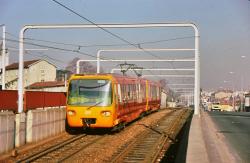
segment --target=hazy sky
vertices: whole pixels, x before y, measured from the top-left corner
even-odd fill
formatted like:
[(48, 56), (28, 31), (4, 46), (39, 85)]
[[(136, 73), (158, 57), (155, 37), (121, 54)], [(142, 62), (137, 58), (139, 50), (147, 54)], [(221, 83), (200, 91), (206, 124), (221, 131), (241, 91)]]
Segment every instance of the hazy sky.
[[(201, 87), (208, 89), (217, 89), (220, 87), (228, 88), (233, 86), (237, 89), (243, 88), (250, 89), (250, 0), (209, 0), (205, 1), (197, 0), (110, 0), (103, 1), (97, 0), (77, 0), (71, 1), (61, 0), (59, 1), (68, 6), (82, 15), (92, 20), (96, 23), (142, 23), (185, 22), (194, 22), (199, 27), (200, 33), (201, 78)], [(12, 40), (17, 40), (18, 33), (23, 25), (28, 24), (62, 24), (60, 23), (72, 24), (88, 23), (79, 17), (67, 11), (63, 8), (50, 0), (0, 0), (0, 24), (5, 24), (8, 33), (6, 38), (10, 39), (7, 43), (7, 47), (11, 48), (10, 53), (12, 62), (17, 60), (17, 53), (15, 50), (19, 45)], [(193, 38), (187, 38), (193, 36), (192, 29), (158, 29), (136, 30), (109, 30), (119, 35), (133, 43), (138, 43), (185, 37), (188, 39), (175, 40), (156, 44), (142, 44), (143, 48), (184, 47), (193, 47)], [(97, 44), (123, 44), (125, 43), (115, 38), (100, 30), (64, 30), (54, 31), (48, 30), (28, 31), (26, 37), (58, 42), (84, 45)], [(24, 59), (32, 59), (46, 55), (52, 58), (52, 62), (55, 62), (59, 68), (63, 68), (68, 61), (75, 57), (87, 59), (94, 59), (79, 55), (75, 55), (68, 52), (61, 52), (53, 50), (43, 51), (29, 52)], [(76, 50), (77, 46), (62, 45), (29, 40), (29, 42), (46, 45), (51, 45)], [(97, 48), (111, 48), (109, 47), (96, 47), (86, 48), (86, 47), (79, 50), (96, 55)], [(174, 53), (170, 55), (178, 56), (180, 58), (193, 56), (189, 53), (183, 54)], [(168, 67), (188, 67), (193, 65), (168, 64)], [(145, 64), (145, 66), (156, 67), (159, 63), (153, 63), (153, 65)], [(116, 55), (109, 54), (112, 58)], [(130, 46), (122, 46), (128, 48)], [(163, 63), (160, 67), (164, 67)], [(34, 46), (29, 47), (34, 49)], [(229, 81), (225, 83), (222, 81)]]

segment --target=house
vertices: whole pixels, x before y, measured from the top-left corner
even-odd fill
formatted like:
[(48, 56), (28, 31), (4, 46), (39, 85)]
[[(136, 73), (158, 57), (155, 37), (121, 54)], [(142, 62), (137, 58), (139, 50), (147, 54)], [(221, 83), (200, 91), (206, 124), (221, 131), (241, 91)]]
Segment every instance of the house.
[[(54, 81), (55, 81), (56, 77), (56, 66), (52, 64), (45, 60), (40, 59), (38, 60), (33, 60), (25, 61), (24, 64), (24, 73), (23, 71), (24, 76), (23, 77), (24, 87), (30, 86), (32, 84), (37, 82)], [(17, 89), (18, 73), (18, 68), (19, 64), (17, 63), (13, 63), (7, 66), (6, 65), (5, 79), (6, 89), (15, 90)]]
[(228, 98), (232, 96), (233, 92), (234, 91), (228, 90), (220, 90), (214, 93), (215, 99), (219, 99)]
[(45, 82), (37, 82), (30, 85), (25, 88), (28, 90), (37, 91), (41, 91), (56, 92), (66, 92), (66, 85), (65, 81), (47, 81)]
[(212, 93), (209, 100), (211, 102), (220, 102), (222, 99), (222, 101), (226, 99), (229, 100), (233, 95), (233, 91), (229, 90), (219, 90), (217, 91)]

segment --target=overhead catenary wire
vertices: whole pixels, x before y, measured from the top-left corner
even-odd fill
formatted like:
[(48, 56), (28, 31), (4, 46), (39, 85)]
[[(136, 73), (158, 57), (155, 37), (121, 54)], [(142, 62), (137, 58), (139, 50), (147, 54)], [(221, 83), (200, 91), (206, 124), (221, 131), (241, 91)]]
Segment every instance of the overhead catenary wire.
[[(32, 52), (32, 53), (27, 50), (25, 50), (25, 54), (27, 54), (33, 57), (41, 59), (47, 58), (48, 59), (51, 61), (56, 62), (62, 65), (65, 65), (67, 63), (63, 61), (49, 56), (47, 55), (40, 55), (43, 53), (39, 52), (35, 52), (40, 54), (34, 54), (34, 52)], [(17, 48), (12, 46), (8, 46), (7, 50), (8, 49), (10, 51), (16, 51), (17, 49)], [(61, 66), (63, 67), (65, 66)]]
[[(81, 54), (84, 53), (79, 51), (81, 47), (87, 47), (104, 46), (117, 46), (128, 45), (132, 45), (136, 47), (140, 49), (142, 49), (140, 45), (141, 44), (150, 44), (162, 42), (171, 41), (181, 39), (193, 38), (195, 36), (187, 36), (185, 37), (180, 37), (168, 39), (162, 40), (151, 41), (136, 43), (137, 44), (133, 44), (129, 42), (128, 43), (130, 44), (118, 44), (100, 45), (83, 45), (71, 44), (51, 41), (35, 39), (31, 38), (23, 38), (27, 40), (39, 41), (51, 43), (65, 45), (76, 46), (80, 48), (78, 50), (64, 49), (56, 47), (44, 45), (40, 45), (32, 43), (25, 43), (36, 46), (51, 48), (57, 50), (64, 50), (74, 52), (76, 52)], [(95, 57), (95, 56), (85, 53), (83, 54), (91, 57)], [(12, 34), (8, 32), (8, 34), (14, 37), (19, 38)], [(175, 67), (171, 61), (171, 63), (170, 63), (174, 69)], [(100, 28), (106, 31), (107, 31), (106, 29), (99, 27)], [(160, 57), (153, 55), (154, 56), (158, 58)], [(98, 26), (98, 25), (94, 23), (94, 24)], [(117, 34), (116, 36), (118, 36)], [(125, 41), (127, 41), (126, 39)], [(148, 52), (147, 50), (146, 52)], [(138, 44), (138, 47), (137, 46)]]
[[(68, 49), (59, 47), (52, 46), (39, 44), (25, 41), (24, 43), (26, 44), (40, 47), (52, 49), (62, 51), (71, 52), (78, 53), (82, 55), (87, 56), (94, 58), (96, 58), (96, 56), (88, 53), (77, 50)], [(8, 41), (15, 42), (19, 43), (19, 40), (9, 39), (7, 38), (6, 40)], [(101, 59), (103, 59), (112, 60), (106, 57), (102, 57)]]
[(88, 22), (94, 25), (100, 29), (111, 35), (116, 38), (124, 42), (125, 42), (134, 47), (140, 49), (146, 53), (157, 58), (161, 59), (163, 58), (161, 58), (156, 55), (152, 53), (147, 51), (141, 47), (134, 44), (118, 35), (100, 26), (91, 20), (82, 15), (78, 13), (72, 9), (63, 4), (56, 0), (51, 0), (54, 2), (67, 10), (83, 19)]
[[(93, 44), (87, 45), (75, 44), (59, 42), (46, 40), (39, 39), (27, 37), (23, 38), (26, 40), (30, 40), (42, 42), (51, 43), (61, 45), (71, 46), (78, 47), (82, 48), (83, 47), (85, 48), (90, 47), (109, 47), (122, 46), (126, 46), (130, 44)], [(158, 43), (171, 41), (176, 40), (191, 38), (194, 38), (194, 36), (188, 36), (186, 37), (180, 37), (167, 39), (163, 40), (159, 40), (143, 42), (138, 42), (133, 45), (155, 44), (157, 44)]]
[[(89, 54), (84, 52), (84, 53), (80, 51), (69, 49), (59, 47), (51, 46), (40, 44), (29, 42), (25, 41), (24, 43), (29, 45), (41, 47), (46, 48), (57, 50), (62, 51), (71, 52), (78, 53), (82, 55), (90, 56), (91, 57), (96, 58), (96, 56)], [(7, 38), (6, 40), (8, 41), (15, 42), (19, 43), (19, 40), (11, 39)], [(106, 60), (111, 60), (113, 59), (109, 59), (106, 57), (107, 58), (102, 57), (101, 59)], [(49, 57), (48, 55), (47, 57)]]
[[(99, 44), (99, 45), (97, 44), (87, 45), (73, 44), (60, 42), (45, 40), (38, 39), (32, 38), (23, 38), (26, 40), (40, 41), (41, 42), (52, 43), (60, 45), (64, 45), (73, 46), (79, 48), (78, 50), (82, 47), (89, 47), (106, 46), (118, 46), (129, 45), (127, 44)], [(135, 45), (148, 44), (152, 44), (162, 42), (172, 41), (175, 40), (191, 38), (194, 38), (194, 36), (187, 36), (183, 37), (179, 37), (167, 39), (151, 41), (143, 42), (139, 42), (135, 43)], [(18, 37), (13, 34), (12, 34), (8, 32), (5, 32), (8, 34), (13, 37), (18, 38)], [(174, 67), (173, 63), (169, 63), (172, 65), (173, 69)], [(188, 56), (187, 58), (189, 58)]]
[[(70, 50), (72, 49), (59, 48), (57, 47), (44, 45), (38, 44), (33, 43), (25, 41), (24, 43), (28, 44), (29, 45), (37, 46), (42, 47), (51, 48), (57, 50), (67, 51), (80, 53), (80, 51)], [(60, 61), (59, 61), (46, 55), (42, 55), (44, 56), (35, 56), (38, 57), (42, 58), (45, 57), (50, 58), (48, 59), (58, 62), (62, 62)], [(19, 42), (19, 40), (7, 39), (8, 41)], [(155, 75), (154, 73), (150, 71), (151, 74), (154, 75)], [(95, 56), (91, 55), (91, 56), (95, 58)], [(162, 78), (158, 77), (156, 78), (160, 79)], [(31, 55), (31, 53), (28, 54)], [(87, 54), (82, 54), (85, 55)]]
[[(53, 41), (44, 40), (29, 38), (25, 38), (25, 40), (42, 41), (40, 42), (52, 43), (64, 45), (68, 45), (72, 46), (77, 47), (99, 46), (106, 46), (107, 45), (85, 45), (75, 44), (70, 44), (61, 42), (57, 42)], [(75, 50), (52, 46), (51, 45), (47, 45), (35, 43), (25, 41), (24, 43), (27, 44), (37, 46), (44, 47), (57, 50), (62, 50), (76, 52), (80, 49)], [(174, 38), (163, 40), (150, 41), (147, 43), (152, 43), (156, 42), (167, 41), (179, 39), (190, 38), (194, 36), (189, 36), (191, 37), (182, 37)], [(14, 42), (19, 43), (19, 40), (9, 39), (6, 40)], [(19, 38), (18, 37), (11, 33), (7, 32), (10, 36), (17, 38)], [(119, 44), (107, 44), (108, 47), (109, 46), (118, 46)], [(85, 54), (90, 56), (91, 55), (91, 57), (95, 57), (94, 55), (89, 54), (85, 52), (84, 52)], [(135, 43), (138, 44), (143, 44), (148, 42), (144, 42), (142, 43)], [(100, 59), (108, 59), (108, 57), (104, 58), (104, 57)], [(185, 57), (182, 59), (188, 58), (190, 57)], [(123, 45), (127, 45), (128, 44), (123, 44)], [(111, 57), (110, 59), (112, 59)]]
[[(82, 53), (79, 51), (72, 50), (70, 49), (60, 48), (52, 46), (43, 45), (29, 42), (25, 41), (24, 43), (28, 44), (29, 45), (37, 46), (42, 47), (51, 48), (56, 50), (67, 51), (78, 53), (83, 54), (81, 55), (86, 55), (86, 53)], [(56, 59), (50, 57), (46, 55), (47, 56), (43, 55), (45, 56), (38, 56), (41, 57), (46, 57), (57, 62), (59, 61), (56, 61)], [(19, 42), (19, 40), (9, 39), (7, 38), (6, 40), (14, 42)], [(87, 55), (95, 58), (95, 56), (89, 54)], [(154, 75), (155, 75), (154, 73), (150, 71), (151, 74)], [(162, 79), (158, 77), (156, 77), (159, 79)], [(102, 59), (104, 59), (103, 57)]]
[[(61, 48), (58, 47), (50, 46), (38, 44), (25, 41), (24, 43), (29, 45), (41, 47), (46, 48), (57, 50), (62, 51), (71, 52), (78, 53), (82, 55), (89, 56), (95, 58), (96, 58), (96, 56), (86, 53), (85, 53), (78, 51), (70, 49), (63, 48), (59, 47)], [(6, 38), (7, 41), (15, 42), (19, 43), (19, 40), (17, 40)], [(113, 59), (109, 59), (106, 57), (107, 58), (101, 57), (101, 59), (106, 60), (111, 60)], [(29, 55), (31, 54), (30, 52)], [(41, 55), (40, 57), (42, 57)], [(26, 52), (27, 54), (27, 51)]]
[[(129, 45), (131, 44), (108, 44), (104, 45), (106, 44), (101, 45), (103, 44), (97, 45), (98, 44), (94, 45), (96, 44), (90, 45), (86, 45), (74, 44), (58, 42), (45, 40), (38, 39), (32, 38), (23, 38), (26, 40), (40, 41), (41, 42), (52, 43), (60, 45), (67, 45), (71, 46), (78, 47), (78, 49), (79, 51), (81, 47), (88, 47), (105, 46), (116, 46)], [(186, 37), (181, 37), (173, 38), (162, 40), (151, 41), (143, 42), (139, 42), (135, 43), (135, 45), (146, 44), (151, 44), (163, 42), (177, 40), (181, 39), (194, 38), (194, 36), (184, 36)], [(13, 34), (12, 34), (8, 32), (5, 32), (9, 35), (13, 37), (18, 38), (18, 37)], [(171, 61), (170, 64), (173, 68), (176, 68)], [(60, 49), (55, 49), (58, 50)]]
[[(88, 22), (94, 25), (100, 29), (111, 35), (116, 38), (117, 38), (122, 41), (127, 43), (136, 48), (140, 49), (144, 52), (159, 59), (163, 59), (160, 57), (159, 57), (156, 55), (152, 53), (147, 51), (144, 49), (139, 45), (138, 46), (132, 43), (118, 35), (100, 26), (93, 21), (82, 15), (78, 13), (72, 9), (63, 4), (56, 0), (51, 0), (54, 2), (67, 10), (83, 19)], [(174, 68), (173, 64), (172, 67)]]

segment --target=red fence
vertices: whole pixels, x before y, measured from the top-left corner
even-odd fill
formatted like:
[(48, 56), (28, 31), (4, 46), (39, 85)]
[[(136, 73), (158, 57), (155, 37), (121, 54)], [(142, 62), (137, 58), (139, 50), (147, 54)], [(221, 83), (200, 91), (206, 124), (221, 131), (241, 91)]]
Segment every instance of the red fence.
[(13, 90), (3, 90), (5, 91), (0, 91), (0, 110), (10, 110), (17, 111), (17, 105), (18, 95), (17, 91)]
[(31, 109), (41, 108), (46, 107), (65, 106), (66, 105), (66, 101), (65, 94), (60, 92), (42, 92), (26, 91), (25, 94), (24, 98), (25, 100), (24, 104), (25, 106), (24, 108), (28, 110)]
[[(48, 92), (26, 91), (24, 95), (24, 110), (26, 111), (32, 109), (48, 107), (52, 107), (65, 106), (66, 104), (66, 97), (65, 93), (61, 92)], [(0, 91), (0, 110), (12, 110), (16, 112), (17, 112), (17, 101), (18, 97), (17, 95), (17, 91), (3, 90), (5, 91)]]

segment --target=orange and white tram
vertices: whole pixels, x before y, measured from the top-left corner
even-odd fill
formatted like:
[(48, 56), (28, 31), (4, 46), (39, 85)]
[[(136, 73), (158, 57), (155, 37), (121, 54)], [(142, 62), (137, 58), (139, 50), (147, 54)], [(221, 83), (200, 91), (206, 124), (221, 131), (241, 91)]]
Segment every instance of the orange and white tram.
[(159, 109), (160, 107), (160, 102), (161, 88), (159, 83), (144, 79), (125, 76), (120, 75), (116, 74), (98, 74), (88, 75), (76, 74), (71, 76), (68, 87), (67, 96), (67, 111), (66, 109), (67, 122), (66, 122), (69, 128), (81, 127), (98, 128), (114, 128), (120, 125), (123, 125), (136, 119), (142, 115)]

